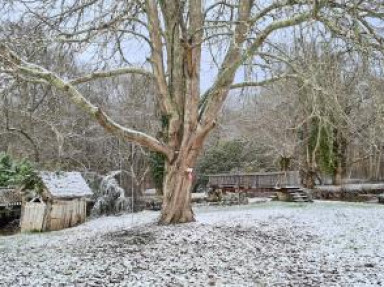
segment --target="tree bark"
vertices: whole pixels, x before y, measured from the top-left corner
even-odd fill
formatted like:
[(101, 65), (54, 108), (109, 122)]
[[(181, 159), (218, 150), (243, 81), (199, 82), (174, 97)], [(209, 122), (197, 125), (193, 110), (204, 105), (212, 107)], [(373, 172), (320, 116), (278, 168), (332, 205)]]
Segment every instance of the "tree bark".
[(160, 220), (160, 224), (170, 224), (191, 222), (195, 220), (191, 204), (192, 177), (190, 169), (193, 168), (188, 165), (186, 159), (182, 158), (172, 163), (168, 163), (166, 167), (166, 172), (163, 185), (163, 201), (162, 212)]
[(336, 185), (341, 185), (343, 181), (343, 175), (342, 177), (343, 171), (343, 170), (339, 164), (335, 169), (333, 177), (333, 184)]
[(341, 185), (346, 175), (347, 163), (346, 165), (347, 157), (347, 141), (345, 137), (342, 133), (338, 128), (334, 128), (334, 138), (333, 147), (335, 156), (336, 166), (334, 170), (333, 179), (333, 184), (336, 185)]
[(287, 156), (281, 156), (280, 161), (280, 171), (286, 172), (289, 171), (291, 164), (291, 159), (292, 161), (291, 157)]
[(313, 189), (315, 186), (315, 182), (316, 174), (317, 174), (313, 167), (308, 167), (304, 170), (302, 170), (301, 175), (301, 182), (304, 187), (309, 189)]

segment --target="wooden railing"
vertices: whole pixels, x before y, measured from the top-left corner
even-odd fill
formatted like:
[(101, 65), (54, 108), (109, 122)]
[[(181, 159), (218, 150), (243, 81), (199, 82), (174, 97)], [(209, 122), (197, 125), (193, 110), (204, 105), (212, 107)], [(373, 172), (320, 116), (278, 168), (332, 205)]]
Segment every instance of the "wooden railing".
[(241, 189), (269, 189), (279, 187), (296, 187), (300, 186), (300, 180), (298, 171), (290, 171), (288, 172), (276, 172), (254, 173), (223, 174), (208, 175), (209, 179), (208, 186), (214, 188)]

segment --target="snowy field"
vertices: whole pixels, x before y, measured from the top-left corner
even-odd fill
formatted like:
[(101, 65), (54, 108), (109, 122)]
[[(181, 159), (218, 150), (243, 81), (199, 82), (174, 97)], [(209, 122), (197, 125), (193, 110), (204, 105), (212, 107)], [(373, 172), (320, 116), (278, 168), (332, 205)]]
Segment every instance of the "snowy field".
[(242, 207), (201, 207), (196, 209), (197, 223), (166, 227), (154, 224), (159, 213), (146, 211), (132, 216), (108, 217), (92, 220), (78, 227), (62, 231), (39, 234), (28, 234), (0, 237), (0, 286), (349, 286), (384, 286), (384, 207), (379, 205), (317, 202), (312, 204), (266, 203)]

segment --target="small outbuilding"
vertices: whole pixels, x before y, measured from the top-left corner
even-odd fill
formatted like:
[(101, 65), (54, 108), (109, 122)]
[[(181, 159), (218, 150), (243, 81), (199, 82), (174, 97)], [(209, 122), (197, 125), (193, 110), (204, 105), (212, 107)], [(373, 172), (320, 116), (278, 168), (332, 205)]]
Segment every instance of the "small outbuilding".
[(41, 191), (35, 196), (27, 198), (27, 195), (24, 199), (22, 207), (21, 226), (21, 231), (48, 231), (59, 230), (77, 225), (83, 223), (86, 217), (87, 200), (91, 197), (93, 193), (82, 176), (79, 172), (41, 172), (39, 175), (42, 184)]

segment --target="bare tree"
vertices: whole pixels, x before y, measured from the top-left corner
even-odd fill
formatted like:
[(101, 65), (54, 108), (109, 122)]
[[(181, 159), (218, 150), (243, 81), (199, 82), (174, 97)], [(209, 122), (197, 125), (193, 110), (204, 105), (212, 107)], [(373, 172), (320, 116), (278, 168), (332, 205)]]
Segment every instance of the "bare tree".
[[(353, 41), (364, 47), (382, 48), (382, 39), (371, 19), (382, 21), (383, 5), (380, 1), (343, 1), (301, 0), (261, 1), (252, 0), (214, 1), (189, 0), (103, 1), (36, 1), (30, 2), (14, 0), (13, 9), (23, 9), (28, 17), (33, 17), (46, 27), (53, 39), (79, 50), (99, 48), (97, 53), (109, 69), (117, 56), (122, 62), (129, 63), (125, 50), (132, 37), (149, 46), (148, 60), (152, 70), (129, 65), (109, 70), (97, 68), (91, 74), (70, 79), (63, 78), (38, 63), (31, 63), (11, 50), (12, 44), (0, 44), (0, 72), (23, 78), (24, 80), (45, 83), (52, 86), (94, 118), (108, 131), (126, 141), (132, 141), (166, 156), (166, 172), (163, 190), (164, 194), (161, 220), (163, 224), (186, 222), (194, 220), (190, 199), (191, 181), (189, 175), (195, 165), (197, 157), (209, 132), (214, 128), (216, 119), (231, 89), (247, 86), (259, 86), (278, 79), (279, 75), (268, 74), (257, 82), (234, 83), (236, 73), (242, 65), (256, 58), (275, 41), (278, 31), (303, 23), (328, 31), (347, 41)], [(81, 87), (90, 81), (124, 74), (137, 74), (153, 79), (156, 86), (158, 107), (163, 123), (162, 137), (156, 137), (118, 124), (99, 107), (94, 105), (83, 95)], [(214, 60), (218, 67), (212, 86), (201, 95), (200, 86), (203, 49), (207, 45), (215, 46), (212, 50), (221, 56)]]
[(285, 69), (286, 79), (266, 86), (262, 90), (252, 92), (257, 94), (254, 101), (250, 101), (242, 115), (237, 117), (238, 125), (247, 131), (246, 135), (253, 138), (255, 142), (261, 143), (284, 163), (289, 163), (290, 159), (296, 160), (296, 165), (302, 172), (303, 184), (310, 188), (314, 186), (316, 177), (320, 180), (320, 174), (332, 177), (334, 184), (339, 185), (346, 179), (348, 167), (353, 165), (356, 159), (356, 155), (351, 154), (351, 147), (360, 154), (365, 154), (367, 160), (373, 156), (370, 166), (371, 174), (368, 178), (372, 178), (374, 173), (379, 174), (381, 147), (378, 130), (381, 120), (382, 106), (377, 95), (379, 90), (377, 86), (382, 80), (382, 75), (377, 71), (380, 67), (377, 62), (378, 57), (370, 57), (366, 54), (347, 46), (340, 47), (318, 35), (311, 40), (310, 34), (303, 38), (297, 38), (292, 45), (277, 47), (279, 55), (267, 55), (273, 60), (277, 58), (281, 61), (285, 61), (290, 72)]

